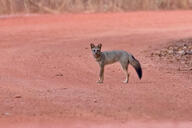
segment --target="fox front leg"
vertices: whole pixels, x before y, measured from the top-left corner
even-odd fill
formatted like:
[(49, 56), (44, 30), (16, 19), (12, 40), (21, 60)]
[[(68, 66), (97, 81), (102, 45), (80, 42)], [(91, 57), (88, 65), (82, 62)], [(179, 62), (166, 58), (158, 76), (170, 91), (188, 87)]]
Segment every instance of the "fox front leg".
[(100, 67), (99, 80), (98, 79), (97, 83), (103, 83), (104, 77), (104, 65), (101, 65)]

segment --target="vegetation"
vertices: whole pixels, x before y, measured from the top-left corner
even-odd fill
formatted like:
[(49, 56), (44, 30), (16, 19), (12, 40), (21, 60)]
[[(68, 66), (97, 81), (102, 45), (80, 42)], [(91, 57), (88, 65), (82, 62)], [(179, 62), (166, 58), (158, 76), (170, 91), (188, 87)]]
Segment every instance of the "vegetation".
[(71, 12), (100, 12), (117, 11), (121, 11), (140, 10), (155, 10), (164, 9), (162, 10), (169, 9), (191, 9), (192, 7), (192, 0), (0, 0), (0, 14), (5, 14), (26, 13), (50, 13)]

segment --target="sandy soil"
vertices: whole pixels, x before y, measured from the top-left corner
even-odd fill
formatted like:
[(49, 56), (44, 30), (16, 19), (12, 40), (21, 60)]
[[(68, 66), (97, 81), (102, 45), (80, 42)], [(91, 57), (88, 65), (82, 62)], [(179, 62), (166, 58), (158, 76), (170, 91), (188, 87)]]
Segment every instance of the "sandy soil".
[[(158, 11), (156, 12), (142, 12), (94, 14), (74, 14), (52, 15), (27, 16), (5, 17), (0, 19), (0, 104), (0, 126), (12, 128), (51, 128), (55, 127), (82, 128), (121, 128), (161, 128), (188, 128), (192, 127), (192, 79), (189, 73), (181, 73), (174, 69), (174, 64), (168, 66), (162, 62), (154, 62), (149, 56), (151, 52), (161, 47), (166, 46), (169, 41), (192, 36), (192, 11), (176, 11), (164, 12)], [(123, 49), (133, 54), (141, 62), (143, 70), (143, 77), (140, 81), (131, 65), (128, 69), (131, 74), (129, 84), (123, 84), (124, 76), (118, 63), (106, 67), (104, 84), (97, 84), (99, 67), (92, 56), (89, 45), (91, 43), (103, 43), (103, 50)]]

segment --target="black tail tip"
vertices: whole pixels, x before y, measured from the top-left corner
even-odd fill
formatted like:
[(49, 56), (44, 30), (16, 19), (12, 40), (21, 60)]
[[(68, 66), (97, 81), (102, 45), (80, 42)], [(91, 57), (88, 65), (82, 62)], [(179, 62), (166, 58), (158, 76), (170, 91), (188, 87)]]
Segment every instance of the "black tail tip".
[(137, 73), (140, 80), (142, 77), (142, 69), (140, 67), (137, 71)]

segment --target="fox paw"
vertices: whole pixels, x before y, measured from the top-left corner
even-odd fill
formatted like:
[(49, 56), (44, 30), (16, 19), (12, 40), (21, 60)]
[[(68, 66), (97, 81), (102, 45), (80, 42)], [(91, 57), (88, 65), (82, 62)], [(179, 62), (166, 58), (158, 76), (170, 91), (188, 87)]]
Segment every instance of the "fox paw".
[(100, 84), (104, 82), (100, 80), (99, 80), (96, 82)]
[(126, 81), (123, 81), (123, 83), (128, 83), (128, 80), (124, 80)]

